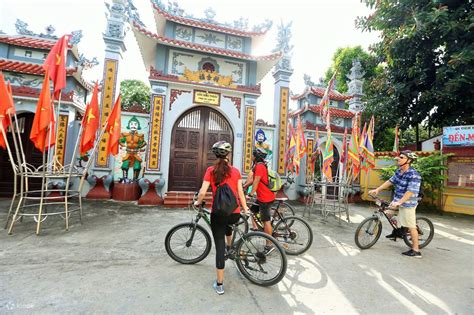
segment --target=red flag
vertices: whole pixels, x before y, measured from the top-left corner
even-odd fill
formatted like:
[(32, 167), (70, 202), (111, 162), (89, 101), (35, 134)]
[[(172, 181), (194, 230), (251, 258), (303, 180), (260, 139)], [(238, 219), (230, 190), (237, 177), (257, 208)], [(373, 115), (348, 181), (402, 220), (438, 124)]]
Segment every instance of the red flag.
[(80, 143), (80, 154), (81, 156), (94, 147), (94, 143), (96, 138), (96, 134), (100, 124), (100, 117), (98, 95), (98, 85), (96, 82), (94, 89), (91, 101), (87, 106), (82, 122), (82, 126), (83, 130)]
[(38, 101), (30, 135), (30, 139), (34, 144), (36, 148), (42, 152), (44, 152), (46, 148), (49, 148), (55, 144), (55, 131), (54, 112), (51, 100), (50, 83), (47, 69), (45, 70), (45, 76), (41, 92)]
[(121, 133), (121, 95), (119, 94), (111, 113), (108, 119), (106, 129), (107, 134), (108, 133), (109, 137), (107, 151), (107, 156), (110, 154), (114, 155), (114, 156), (118, 154), (119, 150), (119, 141)]
[[(0, 123), (6, 135), (7, 129), (11, 122), (8, 114), (13, 114), (15, 111), (15, 109), (11, 92), (11, 86), (9, 82), (8, 85), (5, 84), (4, 77), (2, 72), (0, 72)], [(0, 147), (6, 149), (6, 140), (3, 136), (3, 133), (0, 132)]]
[(53, 82), (54, 90), (54, 98), (58, 100), (60, 92), (66, 85), (66, 52), (68, 48), (68, 41), (69, 35), (64, 35), (58, 40), (51, 50), (44, 62), (43, 66), (44, 70), (49, 69), (49, 76)]

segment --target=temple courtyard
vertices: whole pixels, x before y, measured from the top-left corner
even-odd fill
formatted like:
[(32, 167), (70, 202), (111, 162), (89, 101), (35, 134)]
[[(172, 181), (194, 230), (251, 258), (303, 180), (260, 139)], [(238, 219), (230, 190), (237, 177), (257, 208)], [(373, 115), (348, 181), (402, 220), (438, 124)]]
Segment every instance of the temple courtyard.
[[(4, 230), (0, 230), (0, 313), (243, 313), (305, 313), (347, 313), (380, 314), (385, 313), (472, 314), (474, 291), (473, 253), (474, 235), (473, 218), (460, 216), (427, 214), (435, 226), (435, 239), (422, 251), (423, 259), (403, 257), (400, 253), (408, 249), (402, 241), (393, 242), (382, 237), (372, 249), (360, 251), (354, 243), (354, 232), (359, 222), (374, 209), (363, 205), (351, 206), (351, 223), (339, 222), (333, 216), (324, 221), (318, 213), (309, 219), (314, 233), (313, 246), (301, 256), (288, 256), (288, 268), (285, 278), (274, 287), (265, 288), (254, 285), (241, 276), (233, 262), (227, 261), (225, 276), (225, 294), (219, 297), (210, 286), (215, 278), (214, 251), (201, 263), (194, 265), (180, 265), (168, 257), (164, 248), (164, 239), (168, 230), (177, 223), (189, 221), (194, 213), (185, 210), (139, 207), (132, 204), (107, 201), (86, 201), (82, 226), (76, 215), (72, 216), (70, 230), (66, 232), (60, 217), (45, 220), (40, 236), (35, 235), (35, 222), (29, 218), (17, 224), (11, 236)], [(0, 220), (4, 223), (9, 202), (4, 200), (0, 202)], [(298, 206), (297, 213), (302, 214), (303, 207)], [(389, 234), (385, 225), (382, 235)]]

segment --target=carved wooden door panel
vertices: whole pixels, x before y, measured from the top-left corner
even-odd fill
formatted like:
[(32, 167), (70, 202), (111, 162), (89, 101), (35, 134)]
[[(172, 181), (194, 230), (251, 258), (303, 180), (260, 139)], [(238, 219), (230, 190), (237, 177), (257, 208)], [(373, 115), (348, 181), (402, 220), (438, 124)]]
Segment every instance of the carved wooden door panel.
[[(36, 167), (40, 166), (42, 163), (42, 153), (36, 149), (29, 138), (33, 120), (35, 115), (31, 113), (18, 114), (18, 124), (21, 131), (21, 139), (26, 159), (28, 163)], [(0, 149), (0, 196), (5, 197), (10, 197), (13, 192), (14, 174), (10, 162), (8, 154), (6, 150)], [(32, 190), (40, 189), (41, 179), (29, 179), (29, 189)], [(14, 156), (16, 156), (13, 144), (12, 134), (8, 131), (7, 136), (9, 144)]]
[(216, 111), (210, 108), (204, 107), (196, 107), (186, 112), (177, 121), (172, 132), (169, 175), (169, 191), (196, 191), (200, 188), (204, 174), (208, 166), (212, 165), (215, 160), (214, 155), (211, 150), (213, 144), (218, 141), (223, 140), (233, 144), (233, 134), (230, 126), (226, 119)]

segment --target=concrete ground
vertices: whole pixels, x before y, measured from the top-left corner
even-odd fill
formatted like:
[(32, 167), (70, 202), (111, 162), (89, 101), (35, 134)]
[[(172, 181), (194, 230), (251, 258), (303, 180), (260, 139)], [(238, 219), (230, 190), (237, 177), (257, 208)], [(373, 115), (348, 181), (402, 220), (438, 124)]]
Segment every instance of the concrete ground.
[[(422, 251), (423, 259), (406, 258), (399, 254), (407, 249), (403, 241), (393, 242), (382, 237), (372, 249), (361, 251), (354, 244), (354, 232), (358, 223), (372, 212), (371, 207), (351, 206), (351, 223), (339, 223), (333, 216), (323, 221), (319, 215), (314, 215), (310, 221), (314, 234), (314, 242), (309, 251), (298, 257), (288, 256), (288, 269), (285, 278), (277, 285), (267, 288), (255, 286), (241, 276), (233, 262), (227, 262), (225, 274), (225, 295), (217, 296), (211, 286), (215, 278), (214, 251), (203, 261), (195, 265), (180, 265), (168, 257), (164, 248), (164, 236), (174, 224), (189, 221), (193, 214), (189, 211), (138, 207), (132, 204), (109, 201), (88, 201), (85, 205), (83, 224), (78, 223), (77, 215), (72, 217), (69, 232), (64, 231), (63, 222), (59, 217), (46, 220), (41, 236), (34, 235), (35, 224), (31, 218), (15, 225), (14, 234), (10, 236), (4, 230), (0, 230), (0, 313), (220, 313), (306, 313), (352, 313), (375, 314), (389, 313), (472, 314), (474, 298), (473, 252), (474, 236), (473, 218), (429, 215), (435, 225), (436, 233), (433, 242)], [(4, 223), (8, 201), (0, 201), (0, 221)], [(388, 233), (386, 226), (383, 235)]]

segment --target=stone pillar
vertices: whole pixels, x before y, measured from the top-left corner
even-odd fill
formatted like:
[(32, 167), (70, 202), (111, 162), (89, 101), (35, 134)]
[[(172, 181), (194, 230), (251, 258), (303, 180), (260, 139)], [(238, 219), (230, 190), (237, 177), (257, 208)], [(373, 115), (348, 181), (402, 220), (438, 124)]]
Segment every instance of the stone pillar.
[(346, 77), (351, 80), (348, 84), (348, 94), (353, 96), (349, 101), (349, 110), (356, 112), (361, 112), (364, 108), (361, 98), (364, 96), (363, 89), (363, 75), (365, 74), (362, 70), (361, 64), (358, 59), (354, 59), (352, 62), (353, 65), (351, 69), (351, 73)]
[[(104, 63), (102, 91), (100, 106), (101, 126), (103, 125), (111, 113), (115, 100), (119, 93), (118, 70), (119, 63), (123, 56), (123, 52), (127, 51), (124, 44), (125, 30), (125, 24), (129, 18), (126, 15), (126, 0), (112, 0), (112, 5), (106, 4), (108, 11), (106, 32), (102, 35), (106, 46)], [(89, 182), (92, 187), (86, 198), (101, 199), (111, 198), (111, 186), (113, 183), (113, 176), (114, 158), (107, 156), (106, 150), (108, 142), (108, 136), (104, 135), (100, 140), (98, 150), (95, 156), (95, 161), (93, 170), (94, 176), (92, 177), (99, 180)]]
[[(277, 139), (275, 142), (277, 145), (274, 150), (273, 162), (275, 166), (275, 170), (281, 175), (286, 175), (285, 161), (287, 137), (288, 117), (289, 102), (290, 92), (289, 88), (290, 78), (293, 72), (291, 65), (291, 51), (294, 47), (290, 45), (291, 33), (291, 22), (285, 26), (282, 22), (278, 29), (278, 43), (274, 51), (279, 51), (283, 52), (283, 57), (275, 67), (273, 74), (275, 80), (273, 120), (277, 127), (275, 136)], [(297, 194), (294, 185), (292, 185), (284, 191), (290, 199), (297, 199)]]
[[(101, 102), (101, 125), (105, 123), (112, 110), (115, 100), (119, 93), (118, 70), (119, 62), (123, 57), (122, 55), (126, 50), (124, 43), (125, 31), (125, 24), (127, 20), (125, 13), (125, 8), (126, 4), (124, 0), (113, 0), (111, 5), (107, 5), (108, 12), (107, 19), (107, 25), (106, 32), (102, 35), (106, 46), (106, 52), (104, 62), (103, 80)], [(113, 174), (114, 158), (106, 156), (106, 149), (108, 141), (108, 136), (104, 135), (100, 140), (98, 151), (95, 160), (94, 174), (98, 177)]]

